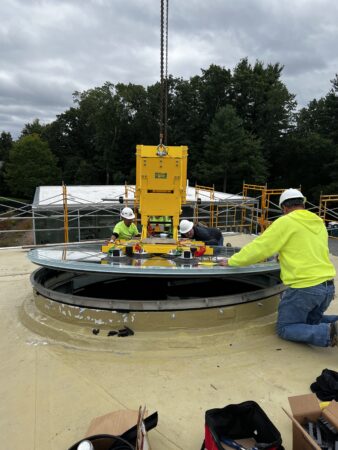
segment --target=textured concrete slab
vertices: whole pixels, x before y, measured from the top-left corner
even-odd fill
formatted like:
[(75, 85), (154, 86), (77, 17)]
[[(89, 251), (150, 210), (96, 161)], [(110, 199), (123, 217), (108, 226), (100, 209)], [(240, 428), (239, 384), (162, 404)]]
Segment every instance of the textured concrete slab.
[[(92, 418), (119, 409), (136, 409), (145, 403), (150, 413), (157, 410), (159, 414), (159, 425), (149, 433), (153, 450), (199, 450), (203, 439), (205, 410), (251, 399), (258, 402), (281, 432), (286, 449), (291, 449), (291, 423), (280, 407), (288, 408), (288, 396), (311, 392), (309, 386), (325, 367), (337, 370), (338, 348), (317, 348), (281, 340), (274, 334), (275, 313), (264, 317), (239, 321), (239, 328), (223, 326), (217, 328), (158, 331), (145, 331), (126, 338), (117, 338), (87, 333), (84, 340), (85, 329), (68, 323), (64, 323), (64, 334), (44, 334), (43, 327), (36, 330), (22, 322), (24, 304), (31, 302), (33, 295), (28, 276), (35, 267), (27, 260), (25, 252), (19, 249), (0, 250), (0, 355), (2, 362), (0, 369), (0, 393), (1, 399), (0, 432), (7, 449), (54, 450), (66, 449), (84, 435)], [(241, 246), (250, 236), (228, 236), (225, 240)], [(335, 299), (330, 311), (338, 314), (338, 305)], [(338, 258), (333, 256), (332, 260), (338, 268)], [(66, 340), (74, 335), (78, 335), (78, 340)], [(42, 314), (41, 323), (46, 319)]]

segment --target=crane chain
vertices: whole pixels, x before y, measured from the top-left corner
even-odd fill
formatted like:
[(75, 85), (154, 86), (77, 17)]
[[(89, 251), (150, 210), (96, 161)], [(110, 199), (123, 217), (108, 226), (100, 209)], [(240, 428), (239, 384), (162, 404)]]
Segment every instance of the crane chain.
[(168, 97), (168, 28), (168, 18), (169, 0), (161, 0), (161, 32), (160, 55), (160, 124), (160, 142), (159, 146), (167, 145), (167, 119)]
[(166, 0), (166, 42), (165, 46), (166, 50), (166, 57), (165, 61), (166, 65), (165, 72), (164, 103), (164, 132), (165, 140), (164, 138), (165, 145), (167, 145), (168, 123), (168, 18), (169, 0)]

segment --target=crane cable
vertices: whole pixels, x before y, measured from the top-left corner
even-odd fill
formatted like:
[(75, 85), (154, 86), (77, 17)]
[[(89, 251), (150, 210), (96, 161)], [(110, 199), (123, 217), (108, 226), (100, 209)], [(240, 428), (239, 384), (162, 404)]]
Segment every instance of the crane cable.
[(165, 145), (167, 145), (167, 135), (168, 113), (168, 18), (169, 0), (166, 0), (166, 42), (165, 46), (166, 50), (166, 57), (165, 61), (166, 65), (165, 72), (165, 86), (164, 105), (164, 127)]
[(168, 20), (169, 0), (161, 0), (161, 34), (160, 57), (160, 78), (161, 82), (160, 87), (160, 142), (159, 147), (163, 148), (162, 147), (167, 145), (167, 123), (168, 119), (167, 115), (168, 101)]

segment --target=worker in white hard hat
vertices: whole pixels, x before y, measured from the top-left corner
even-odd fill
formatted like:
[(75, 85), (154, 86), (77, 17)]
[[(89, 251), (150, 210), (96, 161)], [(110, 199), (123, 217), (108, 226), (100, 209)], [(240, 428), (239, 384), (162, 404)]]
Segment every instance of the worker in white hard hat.
[(182, 237), (187, 239), (201, 241), (208, 245), (213, 246), (223, 246), (223, 237), (221, 231), (217, 228), (207, 227), (196, 225), (191, 221), (184, 219), (180, 221), (179, 231)]
[(280, 196), (279, 205), (284, 214), (276, 220), (258, 237), (228, 259), (220, 263), (225, 266), (247, 266), (264, 260), (278, 253), (281, 271), (280, 276), (286, 288), (282, 295), (278, 310), (277, 327), (277, 332), (280, 337), (287, 340), (302, 342), (323, 347), (334, 346), (338, 345), (338, 315), (324, 315), (334, 297), (334, 285), (335, 269), (329, 258), (328, 239), (328, 234), (322, 219), (315, 214), (305, 209), (305, 197), (298, 189), (287, 189)]
[(129, 240), (135, 237), (140, 235), (139, 231), (133, 221), (135, 219), (135, 215), (133, 211), (130, 207), (124, 207), (121, 212), (121, 216), (122, 220), (116, 224), (113, 230), (113, 233), (111, 237), (111, 242), (113, 242), (117, 239)]

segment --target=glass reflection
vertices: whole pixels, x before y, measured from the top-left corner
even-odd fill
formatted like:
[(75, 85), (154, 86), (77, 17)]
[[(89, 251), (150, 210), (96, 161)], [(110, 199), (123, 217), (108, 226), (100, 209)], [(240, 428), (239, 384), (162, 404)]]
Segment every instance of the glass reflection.
[(223, 267), (219, 266), (219, 261), (226, 257), (229, 257), (240, 249), (233, 247), (216, 247), (213, 256), (203, 256), (198, 258), (182, 254), (178, 256), (174, 254), (150, 255), (135, 255), (135, 257), (129, 257), (125, 255), (114, 256), (101, 252), (101, 244), (72, 244), (70, 245), (60, 245), (31, 249), (28, 256), (33, 263), (51, 268), (77, 271), (96, 272), (113, 272), (134, 273), (137, 271), (146, 271), (152, 274), (169, 273), (172, 271), (192, 274), (211, 273), (217, 273), (221, 274), (230, 273), (257, 272), (261, 271), (263, 272), (279, 270), (279, 264), (274, 260), (244, 268)]

